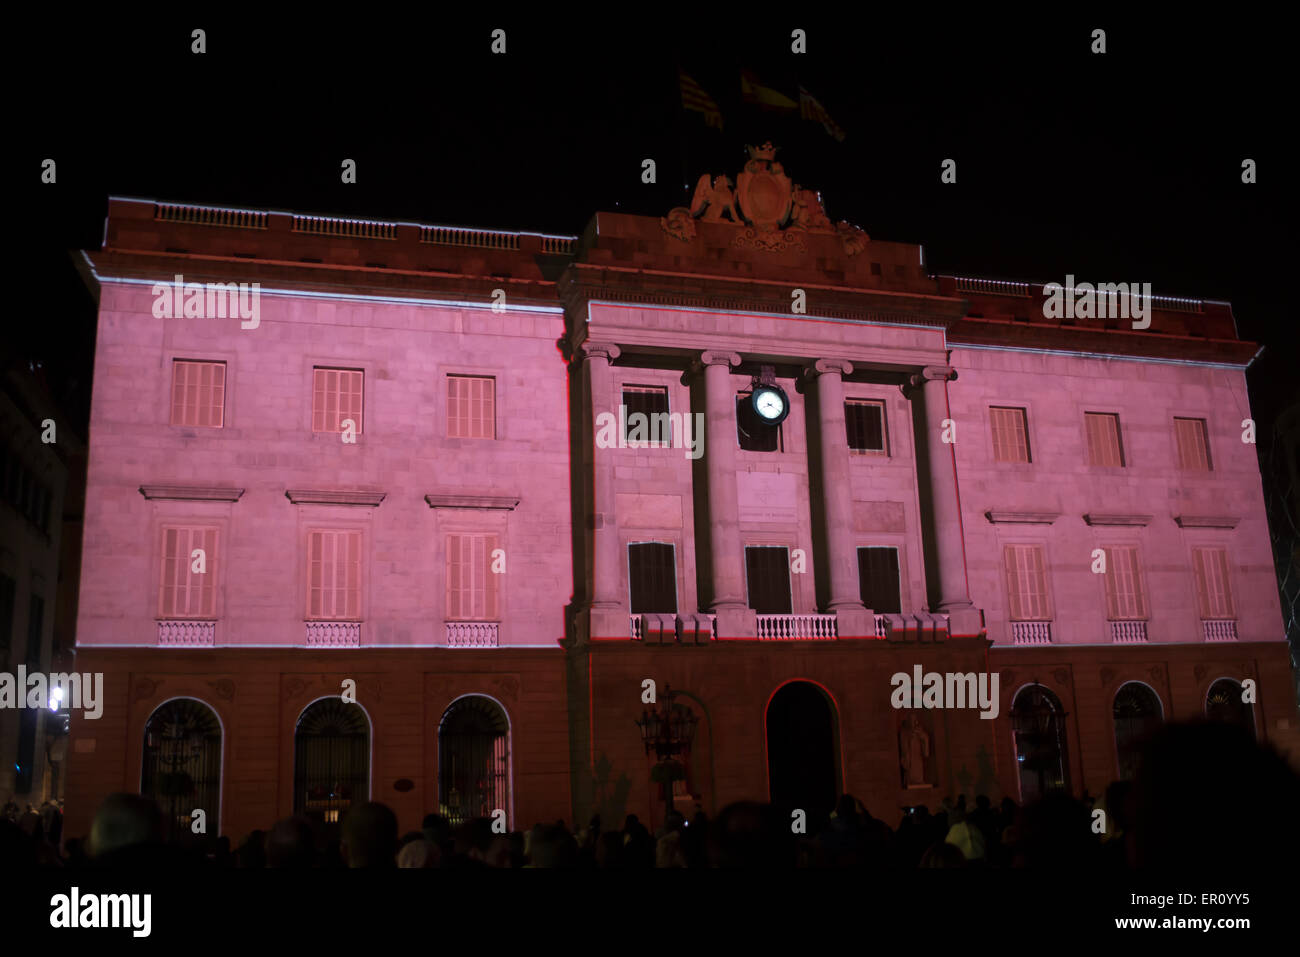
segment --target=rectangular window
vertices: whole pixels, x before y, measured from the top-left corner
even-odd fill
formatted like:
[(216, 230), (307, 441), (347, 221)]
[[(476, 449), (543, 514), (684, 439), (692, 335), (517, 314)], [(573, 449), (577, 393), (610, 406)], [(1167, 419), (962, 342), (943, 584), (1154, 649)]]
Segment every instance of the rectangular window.
[(1022, 545), (1005, 545), (1004, 558), (1007, 573), (1010, 615), (1013, 621), (1037, 621), (1052, 620), (1048, 601), (1044, 551), (1041, 545)]
[(1216, 547), (1193, 548), (1193, 564), (1198, 596), (1199, 614), (1202, 619), (1235, 619), (1235, 609), (1228, 572), (1228, 556), (1226, 548)]
[(761, 614), (792, 614), (792, 606), (788, 549), (784, 547), (766, 546), (747, 546), (746, 551), (746, 563), (749, 607)]
[(344, 422), (351, 422), (355, 433), (363, 432), (363, 406), (364, 372), (360, 370), (315, 367), (313, 379), (313, 432), (337, 433), (345, 430)]
[(857, 549), (861, 601), (876, 614), (901, 613), (901, 595), (899, 571), (898, 549), (894, 547), (861, 547)]
[(1180, 470), (1207, 471), (1213, 469), (1209, 451), (1207, 427), (1205, 419), (1174, 417)]
[[(625, 385), (622, 390), (622, 402), (626, 409), (626, 441), (651, 442), (660, 445), (668, 445), (672, 439), (668, 416), (669, 412), (667, 388)], [(645, 418), (633, 421), (633, 416), (638, 412)]]
[(165, 526), (162, 531), (161, 565), (158, 616), (163, 619), (180, 619), (187, 618), (212, 619), (216, 617), (217, 529), (212, 527)]
[(1085, 425), (1089, 464), (1094, 466), (1113, 467), (1121, 467), (1125, 466), (1118, 415), (1112, 414), (1085, 412)]
[(629, 570), (630, 610), (632, 614), (672, 614), (677, 612), (675, 548), (671, 543), (643, 542), (628, 545)]
[(361, 616), (361, 552), (362, 536), (360, 530), (341, 530), (320, 529), (308, 531), (307, 618), (315, 620), (334, 620), (357, 621)]
[(1137, 547), (1105, 547), (1106, 569), (1104, 579), (1108, 618), (1112, 620), (1146, 620), (1148, 616), (1142, 579), (1139, 565)]
[(226, 372), (226, 362), (175, 360), (173, 364), (171, 403), (171, 424), (179, 426), (222, 428), (224, 424), (224, 407)]
[(1022, 408), (990, 407), (990, 419), (995, 461), (1006, 463), (1027, 463), (1031, 461), (1028, 438), (1026, 410)]
[(495, 379), (491, 377), (448, 375), (448, 436), (454, 438), (495, 439)]
[(747, 451), (762, 452), (779, 452), (783, 450), (782, 425), (775, 426), (763, 421), (753, 408), (750, 391), (737, 393), (736, 405), (737, 435), (740, 448)]
[(452, 620), (499, 621), (499, 574), (492, 572), (493, 552), (499, 547), (496, 535), (468, 534), (453, 534), (446, 537), (446, 618)]
[(861, 454), (888, 454), (886, 438), (885, 413), (885, 405), (883, 401), (876, 400), (848, 399), (845, 403), (845, 414), (847, 438), (851, 452)]

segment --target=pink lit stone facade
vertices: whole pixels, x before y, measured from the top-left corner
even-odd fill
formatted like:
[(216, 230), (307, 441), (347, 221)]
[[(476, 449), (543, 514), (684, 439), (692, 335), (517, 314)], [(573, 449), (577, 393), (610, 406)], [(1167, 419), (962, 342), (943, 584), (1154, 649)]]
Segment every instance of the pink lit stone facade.
[[(802, 684), (821, 689), (832, 730), (824, 743), (837, 791), (851, 791), (879, 816), (962, 792), (1026, 798), (1012, 713), (1026, 684), (1047, 689), (1060, 712), (1062, 786), (1099, 793), (1122, 770), (1113, 703), (1131, 681), (1152, 689), (1165, 720), (1198, 716), (1216, 679), (1256, 680), (1255, 734), (1294, 755), (1300, 743), (1254, 448), (1241, 442), (1245, 368), (1257, 347), (1237, 340), (1226, 304), (1157, 304), (1150, 333), (1084, 320), (1073, 326), (1043, 319), (1037, 287), (930, 276), (918, 246), (810, 230), (788, 249), (754, 247), (733, 223), (700, 221), (680, 236), (655, 218), (600, 213), (579, 239), (113, 201), (105, 249), (86, 254), (100, 298), (77, 667), (106, 672), (105, 718), (74, 721), (69, 793), (72, 834), (106, 792), (141, 786), (143, 730), (156, 708), (179, 697), (199, 700), (221, 718), (221, 832), (240, 835), (296, 808), (295, 729), (304, 708), (355, 679), (372, 737), (367, 795), (393, 805), (407, 830), (446, 799), (446, 717), (465, 696), (493, 701), (507, 723), (510, 826), (633, 812), (658, 821), (665, 807), (636, 727), (644, 679), (678, 690), (700, 720), (679, 805), (714, 812), (735, 799), (785, 800), (792, 772), (773, 753), (781, 690)], [(904, 712), (890, 707), (891, 675), (924, 671), (1000, 673), (997, 719), (970, 710), (919, 714), (931, 751), (919, 773), (899, 768)], [(164, 526), (216, 528), (216, 616), (204, 621), (158, 622)], [(626, 448), (596, 441), (602, 414), (617, 414), (625, 390), (663, 390), (669, 414), (703, 415), (703, 455), (680, 447)], [(190, 282), (261, 282), (260, 322), (154, 318), (152, 284), (180, 273)], [(322, 568), (358, 568), (359, 615), (310, 623), (312, 530), (359, 533), (359, 555), (332, 552)], [(226, 363), (223, 428), (170, 426), (171, 364), (176, 359)], [(339, 432), (313, 432), (313, 369), (361, 370), (363, 419), (352, 445)], [(791, 403), (776, 452), (740, 448), (736, 398), (768, 369)], [(458, 608), (490, 607), (486, 593), (447, 563), (447, 536), (481, 537), (503, 549), (495, 616), (449, 616), (448, 588), (464, 588)], [(1136, 547), (1147, 615), (1112, 626), (1094, 548)], [(448, 375), (493, 378), (495, 438), (451, 438), (448, 432)], [(1003, 547), (1041, 545), (1046, 611), (1028, 626), (1013, 624)], [(670, 544), (675, 611), (634, 612), (630, 545)], [(1234, 613), (1208, 630), (1201, 620), (1191, 549), (1225, 548)], [(758, 614), (746, 547), (789, 550), (790, 614)], [(859, 577), (859, 548), (897, 549), (897, 611), (868, 607)], [(1024, 409), (1030, 462), (995, 463), (988, 407)], [(1089, 466), (1084, 412), (1118, 415), (1125, 465)], [(1205, 419), (1212, 470), (1179, 471), (1173, 418)], [(877, 402), (884, 448), (850, 449), (845, 403)], [(806, 313), (792, 311), (792, 290), (806, 294)]]

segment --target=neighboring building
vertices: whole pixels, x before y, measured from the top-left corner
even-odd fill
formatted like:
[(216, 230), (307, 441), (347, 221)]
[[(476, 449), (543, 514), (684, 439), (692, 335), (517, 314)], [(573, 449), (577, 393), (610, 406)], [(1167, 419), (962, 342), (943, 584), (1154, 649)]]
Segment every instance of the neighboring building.
[[(1240, 442), (1245, 370), (1258, 348), (1238, 340), (1227, 304), (1155, 298), (1151, 329), (1135, 332), (1128, 320), (1045, 320), (1041, 286), (928, 275), (919, 246), (878, 241), (825, 219), (815, 193), (796, 191), (760, 149), (736, 186), (751, 226), (721, 220), (731, 194), (701, 185), (693, 208), (656, 218), (600, 213), (580, 238), (112, 200), (104, 248), (85, 257), (100, 299), (76, 667), (106, 673), (105, 715), (93, 723), (74, 714), (67, 834), (84, 833), (96, 803), (113, 790), (142, 789), (165, 802), (178, 826), (203, 807), (210, 831), (240, 835), (298, 810), (329, 824), (366, 796), (391, 804), (406, 831), (435, 809), (456, 817), (504, 809), (512, 826), (635, 812), (657, 822), (665, 806), (639, 729), (645, 680), (673, 689), (697, 720), (674, 802), (712, 812), (745, 797), (823, 812), (846, 789), (881, 818), (961, 792), (1028, 798), (1054, 786), (1095, 793), (1131, 769), (1140, 737), (1160, 721), (1206, 714), (1249, 723), (1259, 738), (1296, 754), (1295, 703), (1254, 450)], [(894, 709), (892, 675), (998, 672), (997, 718), (982, 721), (977, 710)], [(159, 318), (177, 275), (186, 283), (258, 283), (258, 315), (239, 319)], [(762, 422), (752, 394), (776, 386), (789, 408), (778, 428)], [(1258, 702), (1243, 707), (1238, 682), (1254, 681)], [(640, 433), (635, 412), (673, 431)], [(358, 707), (339, 700), (354, 681)]]
[[(62, 580), (62, 514), (69, 474), (67, 457), (76, 455), (82, 444), (53, 404), (39, 368), (16, 365), (5, 370), (0, 381), (0, 669), (15, 684), (21, 666), (28, 673), (47, 674), (53, 670), (57, 602)], [(27, 688), (11, 688), (14, 698), (0, 705), (0, 807), (12, 801), (22, 810), (62, 797), (62, 768), (68, 730), (68, 713), (54, 701), (55, 708), (27, 707)]]

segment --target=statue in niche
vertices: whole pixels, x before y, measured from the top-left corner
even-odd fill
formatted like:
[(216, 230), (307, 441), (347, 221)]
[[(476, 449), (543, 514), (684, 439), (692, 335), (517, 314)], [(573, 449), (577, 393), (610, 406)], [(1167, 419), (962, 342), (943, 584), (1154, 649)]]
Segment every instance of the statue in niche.
[(914, 714), (905, 717), (901, 723), (898, 736), (900, 763), (903, 785), (908, 788), (921, 788), (931, 786), (926, 771), (926, 762), (931, 753), (931, 736), (923, 725), (919, 716)]

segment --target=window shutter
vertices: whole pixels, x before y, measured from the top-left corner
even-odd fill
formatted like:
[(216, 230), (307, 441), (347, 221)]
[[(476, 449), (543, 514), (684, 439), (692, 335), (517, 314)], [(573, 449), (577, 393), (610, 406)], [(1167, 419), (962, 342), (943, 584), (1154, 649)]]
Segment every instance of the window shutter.
[(1029, 462), (1026, 413), (1023, 409), (998, 407), (990, 407), (990, 419), (995, 461), (1011, 463)]
[(316, 367), (314, 371), (313, 384), (313, 432), (343, 432), (343, 421), (351, 419), (355, 426), (355, 433), (363, 432), (363, 408), (364, 374), (363, 370), (352, 370)]
[(222, 428), (224, 423), (224, 403), (225, 363), (182, 360), (174, 360), (171, 406), (171, 424), (185, 426)]
[(448, 390), (447, 395), (448, 437), (495, 439), (495, 379), (490, 377), (479, 377), (452, 375), (448, 377)]
[(1009, 603), (1012, 620), (1048, 620), (1050, 616), (1047, 604), (1045, 563), (1041, 546), (1033, 545), (1006, 545), (1004, 553), (1004, 560), (1007, 567)]
[(1208, 441), (1205, 421), (1201, 419), (1185, 418), (1175, 418), (1176, 434), (1179, 458), (1179, 467), (1186, 470), (1203, 471), (1210, 470), (1211, 466), (1208, 450)]

